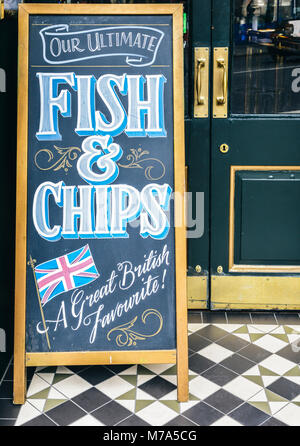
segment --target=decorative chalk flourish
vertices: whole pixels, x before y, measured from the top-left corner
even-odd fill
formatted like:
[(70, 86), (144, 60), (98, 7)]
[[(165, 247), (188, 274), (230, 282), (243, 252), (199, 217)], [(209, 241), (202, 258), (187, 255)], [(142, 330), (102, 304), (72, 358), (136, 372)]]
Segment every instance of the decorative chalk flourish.
[[(119, 163), (117, 164), (123, 168), (135, 168), (144, 169), (145, 177), (151, 181), (155, 181), (159, 180), (164, 177), (165, 173), (165, 167), (162, 161), (156, 158), (146, 156), (150, 154), (150, 152), (146, 150), (142, 150), (142, 148), (135, 149), (131, 147), (130, 151), (131, 153), (127, 155), (126, 159), (130, 162), (126, 165)], [(154, 169), (156, 169), (156, 174), (154, 177)]]
[[(54, 145), (54, 149), (42, 149), (37, 152), (34, 158), (35, 165), (41, 170), (46, 171), (51, 170), (57, 171), (61, 169), (68, 173), (68, 169), (72, 167), (71, 162), (77, 159), (80, 151), (82, 150), (78, 147), (71, 147), (61, 148)], [(46, 163), (46, 167), (41, 167), (41, 161)]]
[(116, 336), (115, 340), (118, 347), (125, 347), (136, 346), (138, 341), (146, 340), (147, 338), (151, 338), (157, 335), (161, 331), (163, 324), (163, 318), (161, 314), (155, 309), (148, 309), (143, 312), (141, 318), (142, 322), (146, 325), (146, 319), (151, 315), (155, 316), (159, 321), (159, 327), (154, 333), (150, 334), (144, 334), (136, 332), (132, 328), (135, 324), (137, 320), (138, 316), (129, 322), (114, 328), (110, 330), (107, 336), (107, 338), (110, 342), (111, 338), (111, 334), (115, 332), (122, 332)]

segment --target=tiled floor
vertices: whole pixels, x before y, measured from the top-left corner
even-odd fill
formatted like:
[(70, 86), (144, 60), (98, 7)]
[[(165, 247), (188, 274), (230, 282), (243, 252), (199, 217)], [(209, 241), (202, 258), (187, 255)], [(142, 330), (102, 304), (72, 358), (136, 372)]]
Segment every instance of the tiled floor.
[(9, 425), (48, 426), (52, 425), (125, 426), (204, 426), (208, 425), (253, 426), (300, 426), (300, 319), (298, 313), (202, 313), (189, 313), (189, 385), (190, 397), (188, 403), (178, 403), (176, 399), (176, 368), (171, 365), (138, 365), (74, 367), (42, 367), (30, 371), (26, 404), (21, 407), (12, 405), (12, 364), (10, 364), (0, 386), (0, 426)]

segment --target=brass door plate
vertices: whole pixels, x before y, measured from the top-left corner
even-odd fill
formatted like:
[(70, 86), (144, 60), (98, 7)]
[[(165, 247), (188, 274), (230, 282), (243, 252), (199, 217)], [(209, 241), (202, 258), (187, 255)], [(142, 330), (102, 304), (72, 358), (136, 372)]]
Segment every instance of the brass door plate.
[(188, 305), (188, 309), (208, 309), (208, 276), (187, 276), (187, 287)]
[(227, 118), (228, 112), (228, 47), (215, 47), (213, 53), (213, 118)]
[(195, 47), (194, 50), (194, 118), (208, 118), (209, 103), (209, 99), (208, 95), (209, 91), (209, 47)]
[(262, 309), (271, 310), (300, 310), (300, 305), (299, 297), (300, 293), (300, 283), (299, 276), (258, 276), (244, 275), (240, 276), (222, 275), (213, 275), (211, 278), (211, 309), (223, 309), (258, 310)]

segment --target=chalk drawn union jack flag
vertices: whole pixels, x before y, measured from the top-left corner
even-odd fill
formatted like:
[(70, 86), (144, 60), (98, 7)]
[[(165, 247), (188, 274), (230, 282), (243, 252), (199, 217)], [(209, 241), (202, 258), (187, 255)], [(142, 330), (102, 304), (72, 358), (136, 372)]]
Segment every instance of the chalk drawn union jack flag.
[(99, 277), (99, 274), (94, 263), (94, 261), (90, 251), (89, 245), (85, 245), (85, 246), (77, 250), (56, 258), (50, 260), (36, 266), (35, 271), (36, 278), (42, 305), (44, 305), (56, 296), (67, 291), (86, 285), (90, 283)]

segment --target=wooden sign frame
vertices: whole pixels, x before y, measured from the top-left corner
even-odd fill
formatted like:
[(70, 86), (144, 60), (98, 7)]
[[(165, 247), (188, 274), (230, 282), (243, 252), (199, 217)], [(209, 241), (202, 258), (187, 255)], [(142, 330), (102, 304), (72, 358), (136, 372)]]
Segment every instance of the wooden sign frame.
[(185, 183), (184, 115), (183, 58), (182, 33), (183, 25), (183, 10), (180, 4), (164, 5), (154, 5), (134, 4), (130, 5), (76, 4), (62, 4), (58, 5), (40, 4), (19, 4), (19, 64), (18, 97), (18, 133), (17, 156), (17, 193), (16, 216), (15, 305), (15, 340), (14, 363), (14, 404), (21, 404), (25, 403), (26, 387), (26, 367), (31, 366), (122, 364), (139, 364), (168, 363), (177, 365), (177, 379), (178, 401), (188, 401), (188, 355), (187, 332), (186, 262), (186, 239), (185, 224), (175, 227), (175, 260), (176, 282), (176, 350), (115, 351), (58, 352), (27, 353), (25, 346), (26, 310), (26, 271), (28, 258), (26, 253), (27, 239), (27, 193), (28, 109), (29, 31), (29, 15), (38, 15), (171, 15), (173, 20), (173, 82), (174, 164), (174, 180), (175, 202), (175, 215), (180, 217), (182, 222), (185, 222), (185, 212), (182, 199), (176, 199), (176, 195), (184, 197)]

